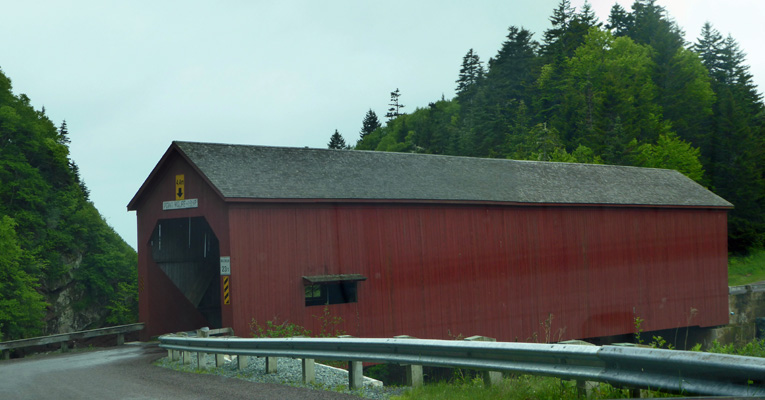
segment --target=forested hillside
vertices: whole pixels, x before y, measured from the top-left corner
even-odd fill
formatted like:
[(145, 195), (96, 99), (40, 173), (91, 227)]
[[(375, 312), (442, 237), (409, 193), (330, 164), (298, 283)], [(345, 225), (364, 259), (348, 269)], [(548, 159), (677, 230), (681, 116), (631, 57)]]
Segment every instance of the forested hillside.
[(765, 226), (765, 108), (746, 65), (745, 56), (732, 37), (724, 37), (708, 23), (694, 43), (685, 42), (683, 32), (654, 0), (636, 0), (629, 11), (614, 4), (607, 22), (599, 21), (587, 4), (579, 11), (571, 7), (569, 0), (562, 0), (550, 15), (551, 26), (535, 41), (535, 34), (519, 26), (511, 26), (499, 52), (485, 63), (471, 48), (464, 57), (458, 76), (455, 98), (436, 101), (403, 115), (399, 89), (392, 93), (385, 126), (380, 126), (375, 111), (367, 112), (356, 149), (365, 150), (415, 152), (520, 159), (628, 165), (677, 169), (733, 203), (736, 208), (729, 213), (729, 249), (736, 252), (763, 245)]
[(86, 329), (111, 324), (134, 322), (137, 317), (136, 254), (105, 222), (88, 198), (88, 189), (80, 178), (76, 164), (69, 159), (68, 134), (65, 121), (58, 128), (46, 117), (44, 109), (40, 111), (32, 109), (28, 96), (12, 94), (11, 80), (0, 71), (0, 340), (10, 340), (42, 334)]

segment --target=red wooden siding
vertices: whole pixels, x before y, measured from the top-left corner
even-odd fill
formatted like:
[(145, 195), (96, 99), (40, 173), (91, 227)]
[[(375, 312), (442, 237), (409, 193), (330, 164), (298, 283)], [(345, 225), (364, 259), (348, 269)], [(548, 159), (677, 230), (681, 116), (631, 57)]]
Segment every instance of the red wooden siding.
[[(545, 340), (546, 329), (553, 340), (633, 333), (633, 317), (644, 318), (643, 330), (656, 330), (692, 325), (709, 326), (727, 324), (727, 281), (726, 210), (581, 207), (540, 207), (425, 205), (292, 205), (236, 204), (229, 207), (233, 324), (238, 334), (244, 336), (252, 317), (262, 322), (275, 317), (319, 330), (321, 307), (304, 307), (303, 275), (361, 273), (369, 279), (358, 284), (358, 303), (328, 306), (333, 314), (344, 318), (343, 329), (351, 335), (386, 337), (404, 334), (425, 338), (446, 338), (458, 335), (483, 335), (505, 340)], [(552, 321), (549, 331), (544, 327), (545, 320)]]
[[(148, 242), (158, 221), (164, 219), (195, 217), (204, 217), (218, 238), (221, 256), (228, 256), (228, 222), (225, 204), (220, 198), (191, 166), (176, 153), (172, 153), (165, 161), (164, 165), (153, 178), (151, 190), (145, 192), (136, 206), (138, 221), (138, 243), (139, 307), (140, 320), (148, 324), (142, 332), (142, 340), (163, 333), (196, 329), (208, 324), (196, 309), (164, 274), (152, 259), (151, 252)], [(175, 175), (185, 174), (186, 199), (198, 199), (199, 208), (163, 211), (163, 202), (175, 200)], [(231, 306), (222, 305), (223, 324), (229, 327), (232, 323)]]

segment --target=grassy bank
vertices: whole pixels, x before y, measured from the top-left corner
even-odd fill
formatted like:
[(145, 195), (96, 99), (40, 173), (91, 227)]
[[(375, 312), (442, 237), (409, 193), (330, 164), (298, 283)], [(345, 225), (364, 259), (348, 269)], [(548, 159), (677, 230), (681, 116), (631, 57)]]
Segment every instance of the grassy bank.
[[(524, 375), (511, 378), (505, 378), (501, 384), (490, 387), (485, 387), (481, 379), (477, 378), (470, 381), (458, 383), (448, 383), (444, 382), (426, 385), (406, 392), (400, 396), (391, 397), (396, 400), (431, 400), (492, 400), (496, 399), (511, 400), (544, 399), (608, 399), (631, 398), (629, 391), (615, 388), (607, 384), (597, 384), (591, 387), (586, 397), (581, 397), (578, 393), (575, 382), (571, 381), (563, 381), (557, 378), (530, 376)], [(656, 392), (644, 392), (644, 396), (657, 397), (670, 397), (670, 395)]]
[[(557, 378), (532, 376), (525, 375), (513, 377), (506, 377), (501, 384), (491, 387), (485, 387), (480, 377), (474, 373), (455, 374), (455, 378), (449, 382), (431, 383), (419, 388), (413, 389), (390, 399), (399, 400), (412, 400), (416, 399), (431, 400), (441, 399), (450, 400), (488, 400), (493, 399), (516, 400), (539, 399), (609, 399), (632, 398), (628, 390), (614, 388), (610, 385), (593, 383), (588, 389), (586, 397), (579, 395), (575, 382), (561, 380)], [(723, 346), (715, 341), (708, 351), (712, 353), (718, 353), (757, 357), (765, 357), (765, 340), (755, 340), (742, 346), (728, 345)], [(683, 397), (670, 394), (653, 391), (641, 391), (641, 397)]]
[(761, 281), (765, 281), (765, 249), (759, 249), (757, 250), (752, 250), (749, 255), (743, 256), (731, 256), (729, 259), (729, 267), (728, 271), (729, 281), (729, 285), (733, 286), (749, 284)]

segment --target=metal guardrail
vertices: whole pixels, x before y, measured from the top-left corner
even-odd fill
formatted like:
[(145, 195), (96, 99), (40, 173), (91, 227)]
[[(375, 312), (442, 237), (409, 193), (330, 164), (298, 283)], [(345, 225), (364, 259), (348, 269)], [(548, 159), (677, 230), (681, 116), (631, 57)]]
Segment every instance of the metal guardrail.
[(729, 295), (735, 295), (756, 292), (761, 292), (765, 291), (765, 284), (759, 283), (761, 284), (752, 284), (736, 286), (729, 286)]
[(130, 324), (68, 333), (37, 337), (8, 341), (0, 342), (0, 353), (2, 353), (2, 359), (9, 359), (9, 350), (58, 343), (62, 343), (62, 350), (66, 350), (66, 344), (68, 341), (116, 334), (118, 346), (124, 343), (124, 334), (144, 329), (144, 323)]
[(286, 357), (304, 359), (320, 359), (374, 362), (461, 368), (551, 376), (569, 380), (605, 382), (618, 387), (657, 390), (677, 393), (720, 396), (742, 396), (765, 395), (765, 359), (718, 354), (634, 347), (606, 346), (585, 346), (573, 344), (546, 344), (413, 339), (310, 338), (256, 339), (230, 338), (205, 338), (160, 336), (160, 347), (176, 351), (247, 356)]

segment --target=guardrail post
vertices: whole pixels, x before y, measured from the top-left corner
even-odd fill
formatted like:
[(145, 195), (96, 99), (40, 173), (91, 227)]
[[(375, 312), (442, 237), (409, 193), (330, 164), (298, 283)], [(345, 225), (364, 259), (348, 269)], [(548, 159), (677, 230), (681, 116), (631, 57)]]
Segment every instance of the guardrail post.
[(348, 365), (349, 381), (349, 387), (351, 390), (363, 388), (363, 363), (360, 361), (349, 361)]
[(65, 353), (69, 351), (68, 344), (66, 341), (62, 341), (61, 344), (60, 349), (62, 353)]
[(277, 372), (278, 357), (273, 357), (267, 356), (266, 359), (266, 374), (278, 373)]
[[(363, 363), (360, 361), (348, 361), (348, 366), (349, 388), (350, 390), (363, 388)], [(355, 337), (351, 335), (341, 335), (337, 337), (342, 339), (353, 338)]]
[(248, 365), (248, 356), (241, 355), (237, 355), (237, 367), (240, 371), (241, 370), (245, 369)]
[[(483, 381), (486, 386), (494, 386), (500, 384), (502, 380), (502, 373), (497, 371), (482, 371)], [(471, 336), (463, 340), (470, 341), (496, 342), (497, 339), (483, 336)]]
[(302, 376), (304, 384), (313, 383), (315, 382), (315, 359), (302, 359)]
[(225, 355), (223, 354), (216, 354), (215, 357), (216, 364), (216, 368), (223, 367), (221, 366), (225, 365)]
[(2, 350), (2, 357), (0, 357), (4, 360), (9, 360), (10, 358), (10, 350), (6, 349), (4, 350)]
[(197, 354), (197, 368), (200, 369), (205, 370), (207, 369), (207, 365), (206, 360), (207, 353), (199, 352)]
[[(201, 352), (197, 352), (197, 369), (207, 370), (207, 366), (206, 359), (207, 353)], [(197, 336), (203, 338), (209, 337), (209, 327), (205, 327), (197, 330)]]
[(182, 364), (191, 364), (192, 360), (192, 352), (184, 351), (182, 353)]
[[(627, 387), (628, 395), (632, 398), (641, 398), (645, 391), (639, 388)], [(613, 346), (626, 347), (630, 348), (639, 347), (649, 348), (650, 346), (631, 343), (629, 341), (624, 343), (616, 343), (610, 344)]]
[[(592, 388), (598, 384), (590, 381), (580, 380), (576, 380), (576, 386), (577, 392), (580, 397), (587, 397), (589, 392), (591, 392)], [(570, 340), (558, 342), (558, 344), (578, 345), (591, 346), (595, 346), (594, 344), (584, 341), (574, 339), (576, 340)]]
[[(421, 387), (423, 384), (423, 369), (422, 365), (418, 365), (402, 364), (405, 368), (406, 376), (406, 382), (407, 386), (416, 387)], [(398, 335), (393, 338), (400, 339), (418, 339), (412, 336), (406, 335)]]
[[(304, 358), (301, 359), (302, 369), (302, 380), (304, 384), (309, 383), (315, 383), (315, 359), (310, 359)], [(304, 338), (308, 336), (297, 335), (299, 336), (293, 336), (293, 338)]]
[(125, 334), (123, 333), (118, 333), (117, 336), (117, 346), (121, 346), (124, 345), (125, 339)]
[(170, 350), (171, 354), (171, 361), (179, 361), (181, 352), (178, 350)]

